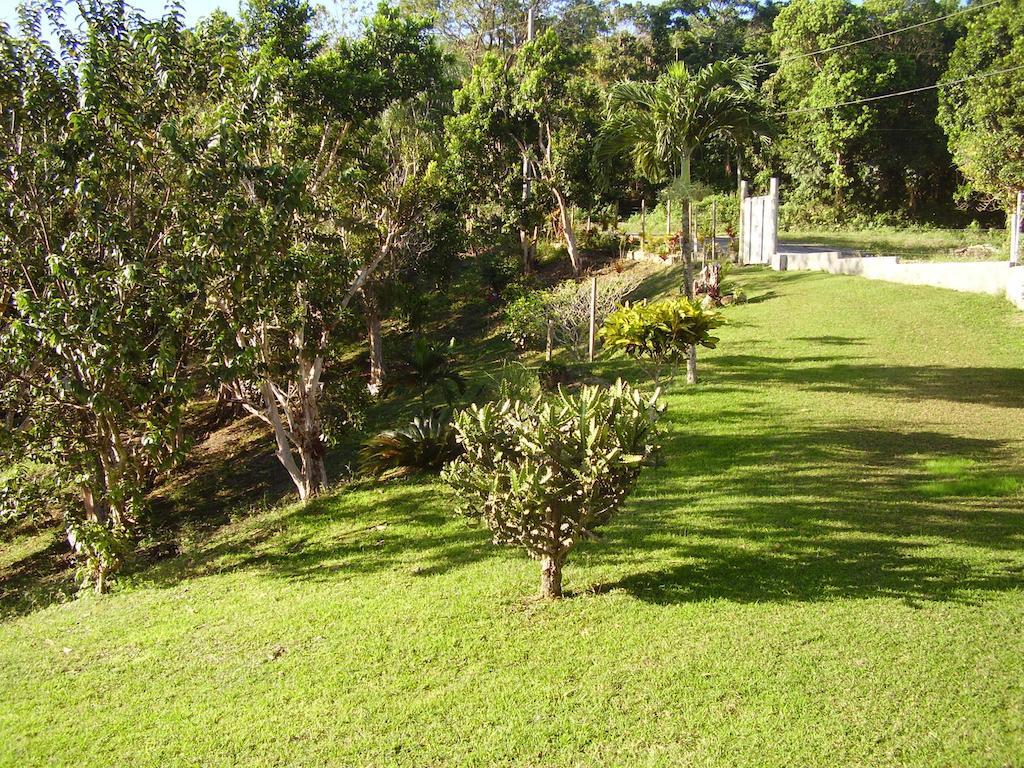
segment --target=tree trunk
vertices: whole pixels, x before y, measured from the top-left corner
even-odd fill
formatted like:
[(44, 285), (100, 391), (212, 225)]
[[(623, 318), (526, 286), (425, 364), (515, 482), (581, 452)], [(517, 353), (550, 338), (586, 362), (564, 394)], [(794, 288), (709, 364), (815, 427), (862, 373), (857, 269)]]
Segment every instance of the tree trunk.
[(372, 288), (364, 288), (363, 293), (365, 307), (370, 358), (370, 364), (368, 390), (374, 396), (379, 395), (383, 387), (385, 376), (383, 357), (381, 321), (378, 304)]
[(547, 599), (556, 599), (562, 597), (562, 563), (560, 559), (546, 555), (541, 558), (541, 597)]
[(559, 207), (560, 215), (564, 236), (574, 275), (579, 275), (582, 267), (581, 260), (576, 241), (572, 218), (567, 203), (563, 194), (557, 187), (553, 187), (553, 191), (556, 197)]
[(670, 236), (672, 233), (671, 223), (672, 213), (672, 206), (671, 199), (666, 199), (666, 219), (665, 232), (666, 236)]
[[(692, 265), (692, 243), (690, 231), (690, 208), (689, 191), (691, 166), (689, 153), (684, 153), (682, 163), (682, 172), (684, 195), (686, 203), (686, 209), (682, 218), (682, 225), (683, 235), (680, 239), (680, 246), (683, 251), (684, 265), (684, 293), (687, 299), (694, 300)], [(687, 383), (694, 384), (697, 380), (696, 355), (696, 345), (689, 345), (687, 349)]]
[(526, 277), (531, 274), (532, 261), (531, 256), (531, 242), (529, 234), (526, 230), (520, 228), (519, 233), (523, 265), (523, 273)]
[(319, 494), (327, 482), (325, 463), (326, 448), (323, 437), (323, 429), (319, 411), (318, 397), (320, 391), (319, 380), (323, 362), (319, 358), (312, 360), (304, 358), (300, 360), (301, 381), (300, 390), (301, 419), (298, 451), (300, 458), (304, 489), (300, 495), (307, 499)]
[(265, 409), (265, 413), (271, 425), (273, 431), (277, 449), (275, 454), (288, 473), (302, 500), (307, 498), (308, 488), (303, 474), (293, 456), (291, 443), (279, 410), (279, 406), (270, 381), (264, 380), (261, 387)]

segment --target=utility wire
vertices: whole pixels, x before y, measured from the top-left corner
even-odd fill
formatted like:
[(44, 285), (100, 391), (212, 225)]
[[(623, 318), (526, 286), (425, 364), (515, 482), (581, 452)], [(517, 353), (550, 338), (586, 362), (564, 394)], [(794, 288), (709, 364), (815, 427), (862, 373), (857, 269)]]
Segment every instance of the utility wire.
[(763, 68), (826, 53), (832, 52), (868, 42), (870, 42), (946, 20), (964, 14), (998, 4), (1001, 0), (989, 0), (987, 2), (971, 5), (940, 17), (931, 19), (894, 30), (881, 33), (862, 39), (842, 43), (815, 51), (780, 57), (776, 60), (755, 65), (755, 68)]
[(842, 102), (820, 107), (814, 107), (791, 110), (775, 113), (777, 117), (823, 111), (839, 107), (856, 105), (942, 88), (959, 84), (970, 81), (991, 77), (1024, 69), (1024, 65), (1018, 65), (1013, 67), (981, 73), (952, 81), (942, 82), (932, 85), (896, 92)]

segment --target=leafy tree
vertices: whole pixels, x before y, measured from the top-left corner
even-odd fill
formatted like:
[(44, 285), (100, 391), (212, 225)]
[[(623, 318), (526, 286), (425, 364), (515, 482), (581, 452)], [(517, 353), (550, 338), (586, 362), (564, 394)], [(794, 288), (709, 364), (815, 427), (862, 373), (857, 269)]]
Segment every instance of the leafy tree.
[(382, 319), (388, 310), (404, 301), (414, 307), (423, 305), (423, 294), (441, 289), (454, 256), (461, 251), (460, 206), (447, 187), (438, 163), (441, 156), (441, 110), (446, 103), (434, 104), (422, 93), (419, 99), (394, 102), (363, 128), (366, 150), (360, 161), (360, 196), (355, 202), (356, 224), (365, 234), (360, 245), (368, 251), (362, 260), (379, 264), (363, 283), (359, 291), (365, 319), (370, 352), (370, 391), (377, 394), (384, 384)]
[(790, 206), (834, 223), (853, 212), (907, 211), (918, 216), (950, 202), (953, 185), (950, 160), (935, 122), (937, 97), (933, 91), (900, 98), (842, 106), (833, 105), (934, 83), (941, 73), (949, 50), (949, 34), (941, 25), (929, 24), (900, 34), (821, 53), (808, 54), (937, 17), (944, 11), (938, 1), (909, 4), (887, 0), (854, 3), (849, 0), (796, 0), (785, 7), (776, 19), (772, 39), (778, 69), (767, 84), (784, 112), (785, 131), (778, 147), (782, 167), (794, 184)]
[(599, 38), (592, 45), (593, 54), (590, 69), (593, 75), (602, 86), (606, 87), (623, 80), (645, 81), (654, 79), (658, 71), (653, 48), (646, 37), (626, 32), (620, 32), (615, 35)]
[[(376, 150), (378, 120), (395, 101), (408, 98), (429, 85), (443, 57), (425, 33), (425, 25), (384, 7), (369, 21), (364, 37), (327, 48), (310, 42), (310, 27), (291, 23), (295, 13), (273, 13), (259, 18), (290, 20), (281, 29), (268, 22), (246, 38), (259, 40), (237, 75), (232, 96), (196, 119), (209, 125), (213, 136), (200, 150), (207, 172), (193, 180), (191, 191), (207, 212), (194, 233), (205, 254), (205, 277), (218, 300), (211, 302), (214, 359), (241, 404), (272, 427), (278, 455), (303, 500), (318, 494), (326, 482), (325, 460), (327, 435), (321, 406), (326, 384), (360, 297), (370, 330), (379, 330), (375, 304), (367, 296), (383, 264), (410, 245), (410, 233), (418, 220), (409, 201), (428, 199), (420, 187), (408, 194), (408, 169), (403, 158), (396, 167)], [(339, 380), (334, 391), (352, 392)], [(398, 174), (397, 188), (386, 186)]]
[[(1008, 210), (1015, 191), (1024, 188), (1024, 78), (1019, 70), (941, 88), (939, 121), (946, 134), (953, 157), (969, 184), (969, 189), (986, 201)], [(958, 41), (943, 79), (952, 82), (980, 74), (1024, 66), (1024, 7), (1019, 0), (1006, 1), (972, 14), (967, 24), (966, 35)]]
[[(97, 590), (104, 591), (143, 511), (146, 491), (155, 474), (170, 467), (182, 452), (179, 421), (182, 406), (203, 376), (194, 369), (204, 296), (193, 254), (184, 241), (185, 224), (196, 209), (183, 181), (195, 168), (177, 153), (166, 132), (172, 118), (220, 87), (216, 63), (187, 36), (174, 12), (157, 21), (144, 20), (119, 3), (97, 1), (81, 8), (81, 29), (65, 27), (55, 9), (46, 17), (40, 4), (22, 6), (19, 34), (0, 28), (0, 288), (0, 394), (6, 416), (0, 440), (7, 455), (51, 466), (62, 497), (73, 488), (80, 504), (64, 508), (69, 537)], [(57, 50), (53, 50), (42, 32), (48, 22), (56, 28)]]
[(578, 272), (582, 265), (571, 212), (573, 204), (587, 204), (594, 185), (591, 150), (596, 133), (597, 91), (583, 75), (583, 54), (563, 43), (552, 29), (523, 46), (508, 63), (493, 55), (485, 56), (455, 97), (455, 115), (448, 121), (449, 147), (453, 167), (463, 186), (478, 201), (494, 202), (506, 210), (506, 226), (519, 228), (525, 268), (529, 269), (534, 231), (545, 211), (555, 206), (573, 269)]
[(521, 547), (541, 563), (541, 596), (549, 598), (562, 597), (562, 570), (570, 552), (581, 540), (596, 538), (596, 531), (618, 511), (658, 447), (655, 423), (664, 409), (658, 404), (658, 394), (648, 397), (620, 381), (609, 389), (587, 386), (572, 394), (562, 391), (551, 399), (531, 402), (509, 401), (472, 407), (456, 416), (456, 426), (465, 454), (447, 466), (442, 476), (457, 492), (457, 503), (464, 515), (483, 521), (491, 530), (495, 543)]
[[(600, 152), (604, 156), (625, 154), (632, 158), (639, 173), (652, 181), (671, 181), (675, 192), (685, 201), (692, 199), (694, 190), (691, 178), (691, 167), (694, 154), (701, 147), (712, 141), (725, 141), (737, 145), (748, 144), (768, 138), (773, 129), (762, 101), (756, 92), (750, 65), (732, 58), (692, 71), (682, 63), (674, 64), (653, 83), (622, 82), (612, 87), (608, 95), (609, 116), (602, 130)], [(685, 290), (688, 296), (692, 293), (692, 268), (688, 218), (684, 213), (681, 242), (685, 261)], [(696, 348), (691, 344), (687, 379), (692, 383), (696, 382)]]

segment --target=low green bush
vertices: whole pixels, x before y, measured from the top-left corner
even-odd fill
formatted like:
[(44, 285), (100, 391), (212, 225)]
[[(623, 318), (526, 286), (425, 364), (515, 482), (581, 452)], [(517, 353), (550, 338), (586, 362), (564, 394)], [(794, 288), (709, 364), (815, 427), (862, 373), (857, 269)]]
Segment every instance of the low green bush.
[(548, 302), (547, 293), (540, 291), (527, 291), (521, 293), (511, 300), (502, 310), (504, 332), (508, 339), (520, 350), (534, 349), (545, 344), (547, 330)]
[(360, 470), (366, 474), (381, 478), (399, 477), (419, 472), (438, 473), (444, 465), (461, 454), (462, 450), (457, 440), (450, 409), (442, 407), (416, 417), (406, 426), (381, 432), (367, 440), (360, 451)]

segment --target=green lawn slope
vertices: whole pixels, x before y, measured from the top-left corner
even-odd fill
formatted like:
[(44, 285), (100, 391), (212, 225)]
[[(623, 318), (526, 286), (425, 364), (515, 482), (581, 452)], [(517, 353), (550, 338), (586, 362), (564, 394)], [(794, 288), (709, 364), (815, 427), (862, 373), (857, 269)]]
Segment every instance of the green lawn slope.
[[(751, 303), (729, 308), (720, 349), (700, 355), (702, 384), (689, 388), (679, 379), (669, 387), (665, 466), (649, 473), (602, 540), (577, 549), (565, 572), (568, 600), (535, 602), (539, 567), (516, 551), (493, 548), (486, 533), (453, 517), (445, 489), (428, 480), (358, 487), (303, 506), (275, 507), (225, 525), (213, 536), (131, 577), (111, 596), (82, 598), (9, 617), (0, 626), (0, 762), (7, 766), (718, 766), (1008, 766), (1024, 764), (1024, 317), (997, 299), (834, 276), (748, 270), (736, 274)], [(634, 371), (620, 361), (599, 364), (605, 375)]]

